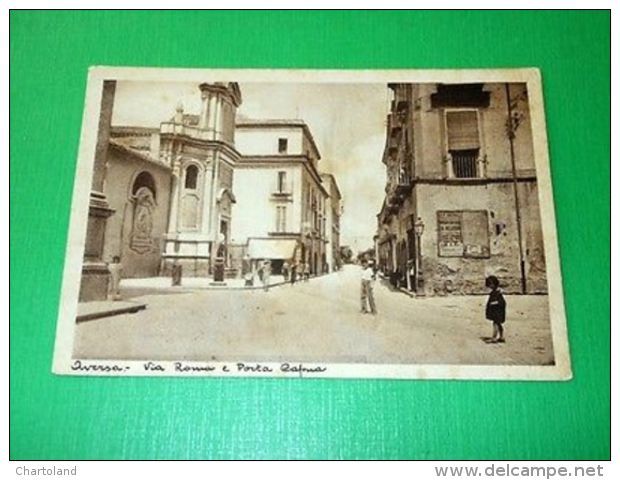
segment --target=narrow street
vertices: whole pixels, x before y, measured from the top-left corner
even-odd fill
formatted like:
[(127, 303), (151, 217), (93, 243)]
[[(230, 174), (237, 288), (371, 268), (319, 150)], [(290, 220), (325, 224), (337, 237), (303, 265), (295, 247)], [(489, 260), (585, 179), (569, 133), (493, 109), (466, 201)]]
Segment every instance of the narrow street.
[(375, 282), (375, 295), (379, 313), (375, 316), (360, 313), (359, 286), (359, 266), (348, 265), (341, 271), (294, 285), (274, 287), (268, 293), (261, 290), (198, 290), (180, 293), (172, 291), (126, 291), (125, 296), (131, 295), (147, 304), (146, 310), (133, 314), (110, 317), (77, 324), (74, 353), (76, 357), (95, 359), (142, 359), (210, 361), (215, 360), (300, 361), (383, 363), (498, 365), (543, 365), (552, 363), (553, 355), (546, 296), (507, 296), (506, 343), (488, 345), (480, 338), (491, 334), (492, 324), (484, 318), (485, 296), (416, 298), (391, 290), (379, 281)]

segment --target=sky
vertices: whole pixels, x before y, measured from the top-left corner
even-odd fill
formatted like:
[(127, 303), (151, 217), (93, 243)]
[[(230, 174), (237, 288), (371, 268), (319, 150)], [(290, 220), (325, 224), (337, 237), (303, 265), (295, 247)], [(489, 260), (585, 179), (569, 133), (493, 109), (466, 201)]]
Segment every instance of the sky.
[[(341, 222), (341, 245), (350, 245), (356, 252), (373, 246), (372, 238), (376, 231), (376, 216), (383, 200), (385, 181), (385, 168), (381, 161), (385, 138), (385, 121), (389, 105), (388, 90), (386, 84), (269, 83), (240, 83), (242, 103), (237, 112), (239, 117), (255, 119), (302, 119), (307, 123), (320, 152), (319, 171), (335, 174), (343, 199), (344, 210)], [(171, 118), (178, 103), (182, 102), (185, 113), (200, 113), (200, 93), (195, 83), (171, 83), (120, 81), (117, 86), (112, 124), (116, 126), (133, 126), (158, 127), (161, 122)]]

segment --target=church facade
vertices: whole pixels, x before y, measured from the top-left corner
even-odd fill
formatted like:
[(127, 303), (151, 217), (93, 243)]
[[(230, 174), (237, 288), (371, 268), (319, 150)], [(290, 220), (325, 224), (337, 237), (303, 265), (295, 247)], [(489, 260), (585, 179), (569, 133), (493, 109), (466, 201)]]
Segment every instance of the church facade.
[(172, 121), (161, 123), (159, 160), (171, 166), (171, 195), (168, 231), (164, 238), (162, 257), (162, 274), (167, 275), (174, 264), (182, 264), (184, 273), (196, 276), (205, 276), (209, 274), (212, 260), (215, 256), (225, 257), (231, 227), (231, 207), (235, 200), (232, 190), (234, 169), (240, 155), (234, 146), (235, 118), (236, 108), (241, 104), (241, 94), (237, 84), (200, 84), (201, 101), (199, 117), (184, 115), (181, 107), (177, 107), (177, 111)]
[[(103, 190), (111, 212), (106, 223), (101, 257), (104, 262), (121, 261), (124, 277), (169, 276), (175, 266), (182, 266), (183, 276), (212, 277), (215, 269), (230, 277), (240, 275), (242, 260), (251, 255), (255, 260), (270, 259), (277, 265), (286, 261), (307, 261), (313, 274), (325, 272), (334, 259), (327, 259), (328, 232), (326, 228), (326, 207), (329, 194), (323, 186), (318, 167), (319, 153), (306, 124), (298, 120), (237, 121), (236, 111), (243, 101), (238, 83), (203, 83), (198, 86), (201, 102), (200, 112), (188, 115), (179, 104), (173, 116), (155, 128), (124, 126), (110, 126), (105, 159)], [(257, 207), (260, 201), (253, 197), (266, 188), (266, 209)], [(103, 299), (90, 288), (88, 293), (80, 296), (83, 301)]]

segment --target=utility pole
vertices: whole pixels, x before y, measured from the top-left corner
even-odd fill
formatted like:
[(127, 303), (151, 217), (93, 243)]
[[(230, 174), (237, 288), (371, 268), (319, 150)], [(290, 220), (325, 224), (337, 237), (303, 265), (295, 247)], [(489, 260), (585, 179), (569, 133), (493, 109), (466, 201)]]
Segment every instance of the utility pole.
[(525, 270), (525, 263), (522, 239), (522, 234), (521, 223), (522, 223), (518, 193), (517, 173), (515, 160), (514, 147), (514, 140), (516, 131), (521, 120), (513, 118), (513, 109), (510, 94), (510, 86), (506, 82), (505, 88), (507, 103), (508, 118), (506, 123), (507, 133), (509, 139), (513, 186), (515, 203), (515, 208), (517, 227), (517, 231), (519, 251), (519, 257), (521, 281), (521, 293), (526, 294), (527, 288)]

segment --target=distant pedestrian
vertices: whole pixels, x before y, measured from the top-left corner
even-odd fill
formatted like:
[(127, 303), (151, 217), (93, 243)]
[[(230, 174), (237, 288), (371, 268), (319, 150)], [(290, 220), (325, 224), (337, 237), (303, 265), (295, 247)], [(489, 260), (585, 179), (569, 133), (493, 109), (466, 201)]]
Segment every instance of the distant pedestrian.
[(375, 278), (375, 273), (372, 265), (368, 261), (364, 260), (362, 263), (361, 284), (360, 296), (361, 300), (361, 313), (371, 313), (376, 316), (377, 310), (374, 297), (373, 284)]
[(181, 286), (182, 282), (182, 269), (183, 271), (182, 265), (178, 264), (176, 259), (171, 267), (171, 283), (173, 287), (176, 286)]
[(293, 262), (291, 266), (290, 273), (290, 281), (291, 285), (294, 285), (297, 279), (298, 264), (295, 262)]
[(289, 276), (290, 267), (288, 261), (284, 261), (283, 265), (282, 266), (282, 270), (283, 278), (284, 282), (288, 282)]
[(261, 260), (260, 262), (257, 262), (257, 271), (258, 279), (262, 284), (263, 280), (264, 268), (264, 264), (265, 260)]
[(301, 262), (299, 268), (299, 277), (300, 281), (307, 281), (309, 277), (309, 273), (307, 269), (307, 265), (305, 262)]
[(304, 274), (303, 270), (304, 268), (304, 264), (303, 262), (299, 262), (297, 265), (297, 280), (301, 282), (302, 281), (304, 280), (303, 276)]
[(501, 290), (498, 278), (492, 275), (486, 278), (485, 283), (486, 287), (490, 288), (491, 290), (487, 301), (485, 315), (487, 319), (493, 322), (493, 336), (484, 340), (488, 343), (505, 343), (503, 322), (505, 322), (506, 308), (506, 303)]
[(271, 263), (269, 260), (265, 260), (262, 267), (261, 272), (262, 270), (262, 280), (264, 288), (264, 291), (268, 292), (270, 284), (271, 267)]
[(254, 283), (254, 276), (252, 260), (247, 253), (243, 260), (242, 266), (244, 281), (244, 285), (247, 287), (252, 287)]
[(122, 275), (122, 267), (119, 256), (114, 256), (112, 260), (113, 261), (108, 264), (108, 268), (110, 272), (110, 279), (108, 293), (107, 297), (110, 300), (116, 301), (121, 300), (120, 287), (120, 283)]

